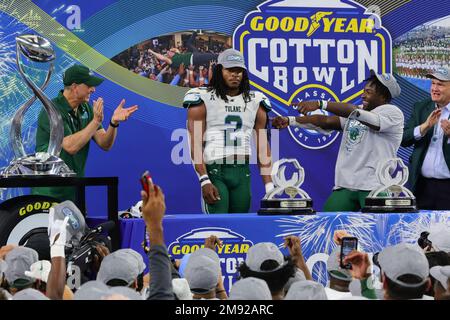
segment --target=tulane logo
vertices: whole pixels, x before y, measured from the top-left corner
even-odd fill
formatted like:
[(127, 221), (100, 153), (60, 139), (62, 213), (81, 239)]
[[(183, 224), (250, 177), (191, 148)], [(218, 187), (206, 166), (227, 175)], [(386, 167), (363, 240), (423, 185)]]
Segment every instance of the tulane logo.
[[(297, 111), (288, 106), (292, 103), (305, 100), (326, 100), (359, 104), (364, 82), (370, 75), (370, 68), (380, 73), (391, 73), (391, 38), (387, 30), (382, 27), (380, 18), (361, 5), (351, 0), (325, 0), (321, 1), (307, 0), (270, 0), (259, 5), (257, 10), (247, 14), (243, 22), (235, 31), (233, 37), (234, 47), (242, 52), (247, 62), (251, 85), (271, 97), (273, 110), (276, 114), (284, 116), (298, 115)], [(310, 149), (319, 149), (330, 145), (338, 136), (337, 132), (320, 133), (316, 131), (296, 127), (289, 129), (292, 137), (301, 145)]]

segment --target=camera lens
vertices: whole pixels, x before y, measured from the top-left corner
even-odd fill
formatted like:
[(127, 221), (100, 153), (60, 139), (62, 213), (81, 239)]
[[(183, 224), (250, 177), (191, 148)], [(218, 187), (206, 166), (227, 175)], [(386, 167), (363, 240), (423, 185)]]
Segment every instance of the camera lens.
[(381, 268), (378, 261), (379, 252), (378, 252), (374, 254), (372, 258), (372, 260), (373, 264), (377, 266), (381, 269)]
[(429, 232), (425, 231), (421, 233), (419, 239), (417, 241), (418, 245), (423, 249), (424, 249), (429, 246), (431, 246), (431, 242), (428, 238), (429, 234)]

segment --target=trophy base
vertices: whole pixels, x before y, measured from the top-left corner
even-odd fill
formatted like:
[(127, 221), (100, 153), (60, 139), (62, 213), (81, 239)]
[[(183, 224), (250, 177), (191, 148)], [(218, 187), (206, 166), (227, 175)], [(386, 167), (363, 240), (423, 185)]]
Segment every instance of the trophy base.
[(313, 204), (312, 199), (262, 199), (261, 202), (261, 207), (258, 211), (258, 215), (305, 215), (316, 214), (311, 204)]
[(34, 154), (14, 160), (1, 174), (0, 177), (21, 176), (58, 176), (69, 177), (77, 175), (65, 164), (63, 160), (53, 155), (45, 154), (46, 156), (43, 158), (42, 154)]
[(371, 198), (367, 197), (365, 200), (365, 207), (361, 211), (365, 213), (413, 213), (418, 212), (416, 204), (416, 198)]

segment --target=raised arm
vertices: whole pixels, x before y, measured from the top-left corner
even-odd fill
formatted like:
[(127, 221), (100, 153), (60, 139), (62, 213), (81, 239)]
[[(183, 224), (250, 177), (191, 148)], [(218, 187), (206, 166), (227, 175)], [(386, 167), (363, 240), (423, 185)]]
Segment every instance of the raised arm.
[(172, 60), (169, 58), (159, 53), (152, 51), (154, 50), (148, 49), (148, 53), (149, 52), (152, 54), (158, 59), (165, 62), (170, 65), (171, 63), (172, 65)]
[(284, 247), (288, 248), (290, 255), (292, 258), (292, 260), (295, 264), (298, 269), (302, 270), (305, 276), (306, 280), (313, 280), (311, 273), (309, 269), (306, 264), (305, 260), (302, 253), (301, 244), (299, 237), (295, 236), (288, 236), (284, 238)]
[(342, 117), (347, 118), (356, 110), (355, 114), (355, 118), (362, 123), (374, 130), (379, 131), (380, 129), (380, 116), (374, 112), (372, 112), (359, 108), (355, 105), (344, 103), (321, 100), (319, 101), (306, 101), (293, 104), (293, 106), (297, 107), (299, 112), (305, 115), (311, 112), (319, 109), (326, 110), (333, 113), (338, 116)]
[(50, 209), (48, 230), (49, 230), (50, 251), (51, 261), (51, 269), (48, 278), (46, 295), (53, 300), (62, 300), (63, 298), (64, 290), (66, 282), (66, 274), (65, 251), (64, 252), (67, 235), (66, 234), (66, 228), (69, 218), (67, 215), (64, 220), (54, 220), (54, 213), (53, 209)]
[(303, 101), (301, 102), (292, 104), (292, 106), (296, 107), (299, 113), (305, 114), (317, 110), (326, 108), (327, 111), (331, 112), (336, 115), (347, 118), (355, 110), (359, 108), (354, 105), (345, 103), (329, 101), (325, 102), (327, 107), (324, 106), (324, 102), (320, 101)]
[(93, 111), (94, 115), (90, 123), (83, 129), (71, 135), (65, 136), (62, 143), (62, 148), (68, 153), (72, 155), (76, 154), (79, 151), (86, 145), (99, 129), (103, 120), (103, 100), (104, 99), (100, 98), (94, 101), (93, 107)]
[(119, 123), (125, 121), (138, 109), (137, 105), (127, 108), (123, 108), (124, 104), (125, 104), (125, 100), (123, 99), (115, 110), (111, 119), (110, 125), (106, 131), (103, 128), (96, 131), (93, 137), (96, 143), (104, 150), (110, 150), (114, 144), (117, 133), (117, 129), (119, 125)]
[(314, 127), (308, 127), (309, 124), (322, 129), (327, 130), (342, 130), (339, 117), (337, 116), (311, 115), (313, 116), (303, 116), (291, 117), (295, 119), (295, 121), (289, 119), (290, 117), (280, 117), (282, 116), (277, 117), (272, 120), (272, 126), (278, 129), (283, 129), (289, 126), (295, 126), (304, 127), (308, 129), (314, 129)]
[(142, 203), (142, 214), (147, 230), (150, 242), (149, 260), (150, 278), (150, 289), (149, 300), (173, 300), (174, 297), (171, 280), (171, 263), (164, 240), (164, 233), (162, 221), (166, 211), (165, 198), (161, 188), (147, 180), (149, 192), (141, 191)]

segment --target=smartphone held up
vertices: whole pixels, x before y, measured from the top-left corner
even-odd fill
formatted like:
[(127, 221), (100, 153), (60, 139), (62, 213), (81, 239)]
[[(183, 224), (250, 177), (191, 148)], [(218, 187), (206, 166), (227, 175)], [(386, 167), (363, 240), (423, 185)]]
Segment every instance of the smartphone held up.
[(148, 196), (150, 188), (153, 188), (153, 182), (151, 177), (149, 173), (149, 171), (145, 171), (141, 176), (140, 180), (143, 190), (146, 191), (146, 192)]
[(357, 250), (358, 240), (356, 237), (343, 237), (342, 240), (340, 256), (340, 264), (341, 268), (346, 269), (352, 269), (352, 267), (351, 263), (344, 263), (345, 258), (349, 255), (352, 251)]

